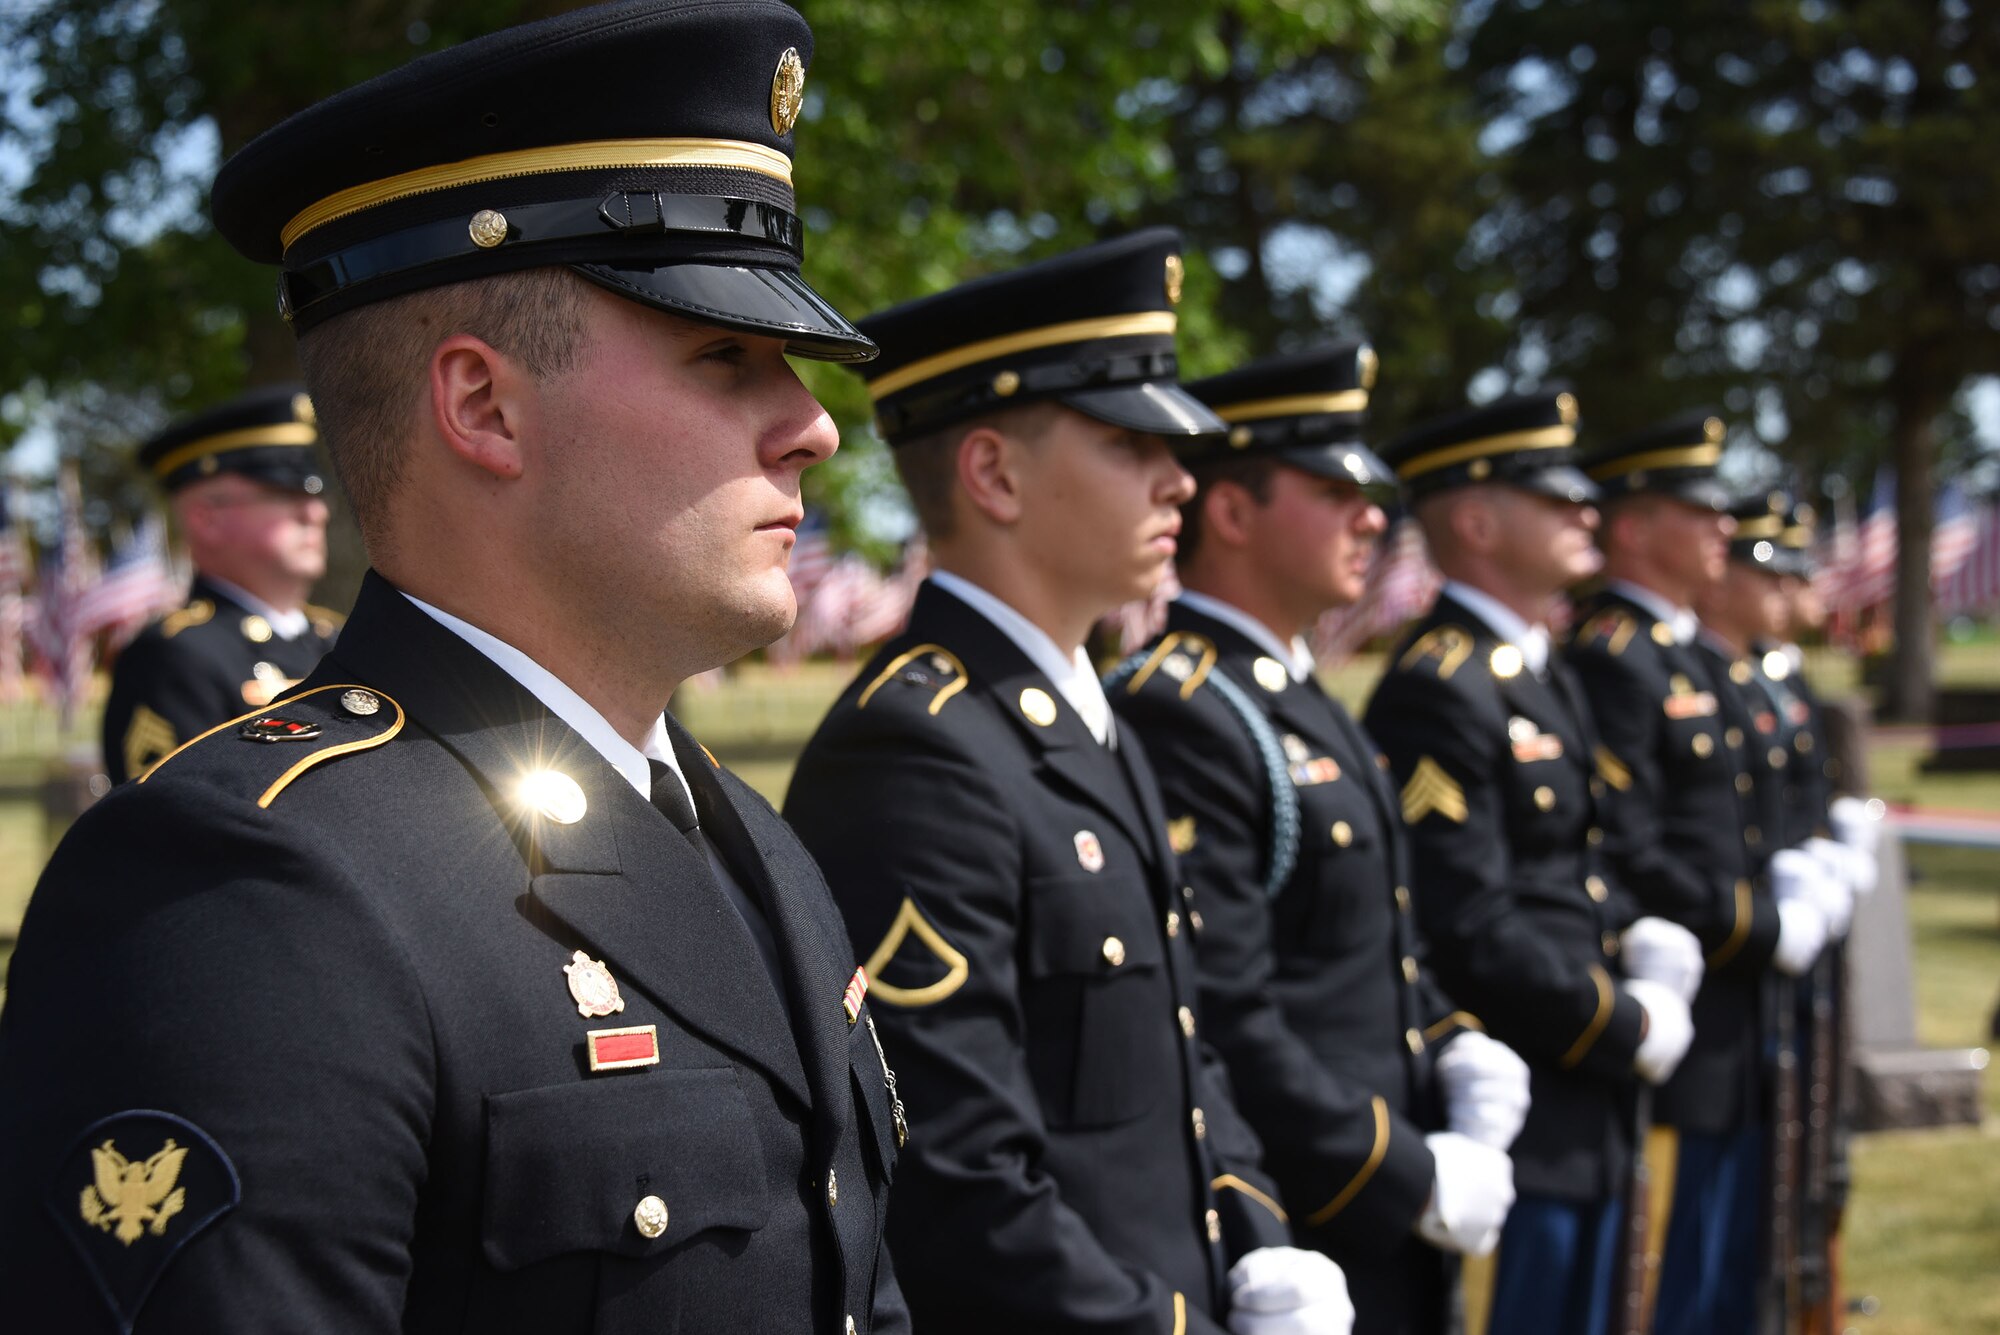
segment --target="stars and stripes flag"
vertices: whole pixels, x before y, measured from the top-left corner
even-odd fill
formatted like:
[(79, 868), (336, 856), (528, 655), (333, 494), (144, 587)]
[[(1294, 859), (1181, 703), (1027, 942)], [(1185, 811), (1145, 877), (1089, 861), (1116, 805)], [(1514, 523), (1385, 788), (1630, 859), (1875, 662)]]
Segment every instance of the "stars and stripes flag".
[(1361, 597), (1350, 607), (1334, 610), (1321, 618), (1308, 637), (1317, 661), (1329, 667), (1344, 662), (1372, 638), (1392, 631), (1429, 610), (1444, 580), (1430, 560), (1420, 528), (1414, 519), (1406, 517), (1397, 521), (1379, 542)]
[[(1821, 542), (1814, 582), (1835, 622), (1837, 637), (1850, 635), (1862, 616), (1890, 604), (1894, 591), (1898, 541), (1894, 477), (1885, 469), (1878, 475), (1867, 511), (1856, 524), (1849, 503), (1837, 503), (1831, 529)], [(2000, 497), (1975, 506), (1956, 484), (1948, 484), (1938, 493), (1930, 554), (1930, 581), (1937, 608), (1948, 616), (1984, 612), (2000, 607), (1993, 567), (2000, 554), (1995, 515)]]
[(15, 517), (20, 511), (18, 491), (10, 486), (0, 492), (0, 703), (15, 703), (24, 694), (23, 645), (26, 605), (24, 590), (31, 572), (25, 540)]
[(106, 631), (109, 643), (116, 646), (128, 640), (156, 616), (179, 605), (183, 588), (173, 573), (168, 556), (165, 525), (158, 516), (148, 514), (114, 552), (101, 577), (80, 596), (75, 613), (78, 635), (94, 635)]
[(97, 574), (81, 511), (80, 485), (74, 465), (67, 465), (58, 476), (57, 540), (43, 553), (34, 612), (27, 620), (27, 638), (35, 653), (37, 670), (46, 682), (67, 724), (89, 680), (94, 663), (93, 635), (81, 625), (80, 610)]
[(1964, 555), (1941, 579), (1934, 560), (1934, 590), (1939, 611), (1950, 616), (1989, 612), (2000, 607), (2000, 495), (1989, 499), (1975, 511), (1969, 506)]

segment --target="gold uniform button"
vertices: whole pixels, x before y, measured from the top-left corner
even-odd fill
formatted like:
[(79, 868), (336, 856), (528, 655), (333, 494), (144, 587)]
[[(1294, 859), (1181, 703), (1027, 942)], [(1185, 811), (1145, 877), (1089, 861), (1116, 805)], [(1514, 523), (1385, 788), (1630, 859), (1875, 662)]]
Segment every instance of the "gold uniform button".
[(839, 1195), (836, 1171), (830, 1167), (828, 1172), (827, 1183), (827, 1201), (830, 1209), (837, 1206)]
[(1541, 786), (1535, 789), (1533, 796), (1534, 803), (1539, 810), (1546, 812), (1552, 811), (1556, 803), (1556, 797), (1551, 787)]
[(1713, 740), (1710, 735), (1704, 732), (1695, 734), (1691, 740), (1691, 751), (1698, 758), (1707, 758), (1712, 754), (1714, 749)]
[(1601, 938), (1603, 953), (1608, 956), (1615, 956), (1619, 953), (1620, 947), (1619, 939), (1614, 933), (1604, 932)]
[(1725, 742), (1732, 749), (1741, 748), (1745, 737), (1740, 727), (1732, 726), (1725, 731)]
[(1181, 890), (1184, 900), (1191, 903), (1194, 896), (1194, 892), (1192, 886), (1183, 886)]
[(1352, 843), (1353, 834), (1351, 825), (1344, 820), (1335, 822), (1331, 828), (1331, 836), (1336, 846), (1343, 848), (1348, 847)]
[(1750, 775), (1746, 773), (1739, 773), (1735, 778), (1734, 782), (1735, 790), (1740, 794), (1747, 795), (1752, 791), (1754, 784)]
[(1109, 936), (1104, 941), (1101, 948), (1102, 957), (1111, 966), (1115, 968), (1121, 966), (1126, 958), (1126, 950), (1123, 942), (1117, 936)]
[(1177, 1011), (1177, 1016), (1183, 1035), (1190, 1038), (1194, 1036), (1196, 1027), (1194, 1015), (1190, 1008), (1186, 1006), (1180, 1006)]
[(1409, 913), (1411, 906), (1411, 897), (1410, 892), (1406, 886), (1397, 885), (1394, 891), (1394, 897), (1399, 911), (1405, 914)]
[(1787, 762), (1787, 753), (1782, 746), (1772, 746), (1767, 753), (1767, 762), (1771, 768), (1782, 768)]
[(1203, 918), (1199, 911), (1190, 911), (1188, 918), (1191, 929), (1198, 934), (1203, 931), (1204, 925)]
[(635, 1225), (642, 1236), (648, 1239), (656, 1239), (665, 1233), (669, 1225), (669, 1210), (663, 1199), (656, 1195), (647, 1195), (638, 1202), (634, 1212)]
[(1411, 1028), (1406, 1031), (1405, 1037), (1407, 1046), (1412, 1054), (1418, 1054), (1422, 1052), (1424, 1047), (1424, 1040), (1422, 1034), (1416, 1028)]
[(1608, 897), (1608, 888), (1602, 877), (1594, 874), (1586, 877), (1585, 888), (1590, 898), (1595, 902), (1604, 903)]
[(1220, 1215), (1217, 1210), (1210, 1208), (1205, 1213), (1205, 1221), (1208, 1240), (1212, 1243), (1220, 1243), (1222, 1235)]
[(1176, 938), (1179, 934), (1181, 918), (1178, 912), (1170, 910), (1166, 917), (1165, 925), (1166, 933), (1169, 938)]
[(1406, 982), (1413, 984), (1418, 981), (1418, 965), (1416, 960), (1409, 956), (1404, 956), (1401, 961), (1402, 972)]
[(1203, 1140), (1206, 1136), (1205, 1117), (1202, 1108), (1196, 1107), (1191, 1110), (1191, 1123), (1194, 1136), (1197, 1140)]
[(1603, 841), (1604, 833), (1601, 827), (1591, 826), (1586, 833), (1586, 840), (1589, 845), (1594, 846), (1600, 845)]

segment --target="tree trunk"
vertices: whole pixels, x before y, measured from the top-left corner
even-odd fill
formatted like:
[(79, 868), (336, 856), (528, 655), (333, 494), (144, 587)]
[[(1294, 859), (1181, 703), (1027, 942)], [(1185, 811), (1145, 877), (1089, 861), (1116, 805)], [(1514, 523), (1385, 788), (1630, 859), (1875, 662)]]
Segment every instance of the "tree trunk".
[(1935, 425), (1943, 399), (1920, 388), (1894, 394), (1892, 454), (1895, 463), (1898, 547), (1894, 591), (1894, 646), (1883, 714), (1899, 721), (1922, 723), (1931, 721), (1934, 713), (1936, 624), (1930, 581), (1930, 554), (1934, 519), (1933, 466), (1936, 452)]

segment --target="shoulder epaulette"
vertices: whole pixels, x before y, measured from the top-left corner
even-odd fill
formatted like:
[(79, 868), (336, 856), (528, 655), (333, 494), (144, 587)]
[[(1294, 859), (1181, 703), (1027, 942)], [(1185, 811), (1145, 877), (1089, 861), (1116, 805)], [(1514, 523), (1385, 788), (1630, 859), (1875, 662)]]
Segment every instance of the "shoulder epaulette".
[(378, 747), (393, 739), (404, 727), (405, 713), (397, 701), (375, 689), (348, 684), (335, 684), (314, 688), (215, 726), (180, 745), (137, 777), (141, 785), (179, 758), (198, 751), (204, 758), (217, 758), (216, 748), (236, 748), (227, 758), (225, 772), (248, 793), (255, 793), (257, 806), (268, 808), (276, 797), (307, 770), (338, 757)]
[(324, 638), (333, 634), (343, 627), (346, 619), (344, 615), (332, 609), (308, 603), (303, 609), (307, 614), (314, 632)]
[(163, 617), (160, 624), (162, 635), (171, 638), (186, 629), (204, 624), (211, 620), (215, 611), (215, 604), (207, 599), (197, 599)]
[(856, 709), (865, 709), (876, 694), (886, 683), (895, 682), (930, 690), (932, 694), (927, 705), (927, 713), (935, 717), (951, 698), (963, 691), (969, 683), (969, 676), (961, 660), (948, 650), (934, 643), (925, 643), (904, 651), (889, 661), (857, 697)]
[(1599, 611), (1581, 624), (1573, 637), (1572, 643), (1578, 647), (1596, 647), (1602, 644), (1613, 657), (1622, 654), (1637, 632), (1637, 620), (1630, 612), (1622, 608), (1610, 607)]
[(1123, 684), (1126, 694), (1136, 695), (1157, 672), (1178, 683), (1178, 693), (1181, 700), (1189, 699), (1207, 680), (1217, 660), (1217, 651), (1212, 641), (1201, 635), (1188, 632), (1176, 632), (1165, 635)]
[(1397, 670), (1411, 670), (1427, 663), (1434, 664), (1436, 678), (1448, 681), (1473, 654), (1474, 638), (1470, 632), (1458, 625), (1442, 625), (1434, 628), (1417, 638), (1398, 658)]

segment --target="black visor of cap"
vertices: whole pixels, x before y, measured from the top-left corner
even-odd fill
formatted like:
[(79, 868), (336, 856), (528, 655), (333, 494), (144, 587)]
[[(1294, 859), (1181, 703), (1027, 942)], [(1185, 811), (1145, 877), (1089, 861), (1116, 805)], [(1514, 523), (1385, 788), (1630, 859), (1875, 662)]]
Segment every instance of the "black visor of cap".
[(1366, 446), (1357, 441), (1336, 441), (1278, 451), (1275, 456), (1285, 464), (1320, 477), (1353, 484), (1372, 500), (1385, 506), (1399, 499), (1400, 486), (1392, 470)]
[(1172, 382), (1156, 381), (1078, 391), (1056, 396), (1059, 403), (1092, 418), (1130, 430), (1172, 438), (1199, 439), (1227, 430), (1224, 423), (1199, 401)]
[(685, 318), (753, 334), (785, 339), (788, 351), (802, 357), (833, 362), (865, 362), (876, 353), (875, 346), (796, 273), (785, 269), (685, 263), (652, 268), (602, 264), (578, 264), (571, 266), (579, 275), (624, 297)]
[(1599, 487), (1580, 469), (1569, 463), (1559, 463), (1549, 466), (1524, 469), (1518, 474), (1503, 479), (1509, 484), (1526, 491), (1577, 504), (1586, 504), (1599, 500), (1601, 493)]

